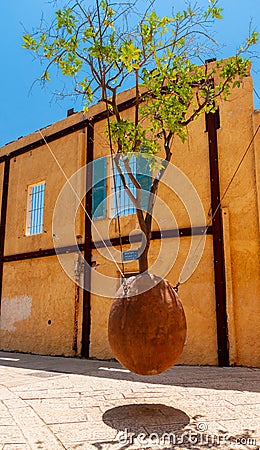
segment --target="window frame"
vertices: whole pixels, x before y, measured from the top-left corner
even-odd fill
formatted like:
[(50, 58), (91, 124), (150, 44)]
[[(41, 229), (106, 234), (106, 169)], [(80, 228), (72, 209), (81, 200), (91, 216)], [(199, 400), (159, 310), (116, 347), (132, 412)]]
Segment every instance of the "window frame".
[[(132, 212), (125, 213), (123, 214), (119, 212), (118, 216), (121, 217), (126, 217), (132, 215), (134, 215), (136, 212), (135, 208), (127, 194), (124, 188), (125, 187), (122, 187), (122, 191), (117, 185), (115, 188), (114, 183), (114, 173), (115, 175), (115, 179), (117, 179), (121, 180), (115, 164), (114, 165), (114, 170), (113, 167), (113, 162), (111, 159), (110, 166), (110, 197), (109, 214), (109, 218), (114, 218), (116, 220), (117, 216), (116, 195), (120, 195), (119, 192), (120, 190), (124, 193), (123, 194), (127, 200), (127, 205), (126, 209), (131, 211)], [(136, 177), (136, 160), (135, 162), (135, 173), (132, 174)], [(130, 166), (132, 169), (131, 165)]]
[[(32, 236), (39, 235), (43, 233), (44, 221), (45, 199), (46, 186), (46, 182), (47, 181), (43, 180), (38, 182), (27, 185), (27, 199), (26, 220), (26, 224), (25, 236)], [(33, 188), (39, 186), (43, 186), (43, 190), (39, 192), (43, 192), (41, 203), (39, 208), (32, 208), (33, 202)], [(33, 212), (38, 210), (40, 211), (40, 215), (36, 216), (36, 224), (32, 224), (32, 220)], [(32, 228), (36, 228), (36, 232), (32, 232)], [(39, 193), (34, 193), (37, 194)]]
[[(114, 218), (114, 220), (117, 216), (116, 203), (115, 205), (116, 189), (118, 194), (118, 185), (115, 190), (114, 184), (113, 167), (113, 162), (114, 161), (110, 160), (110, 181), (111, 179), (110, 186), (110, 191), (109, 214), (110, 219)], [(132, 203), (126, 192), (122, 186), (123, 194), (127, 200), (127, 205), (126, 209), (132, 211), (123, 214), (119, 212), (118, 217), (125, 217), (136, 214), (136, 209)], [(141, 153), (137, 155), (131, 155), (135, 157), (135, 172), (132, 173), (138, 179), (138, 157), (141, 157)], [(117, 170), (116, 166), (114, 166), (115, 177), (121, 178)], [(150, 170), (150, 174), (146, 175), (152, 179), (152, 173)], [(141, 201), (142, 205), (140, 206), (144, 207), (144, 211), (146, 210), (144, 206), (143, 201)], [(136, 189), (134, 186), (134, 196)], [(141, 176), (143, 175), (145, 174), (141, 174)], [(149, 200), (149, 196), (147, 200)], [(150, 190), (149, 193), (150, 196)]]
[[(108, 168), (108, 163), (107, 156), (105, 155), (101, 157), (93, 160), (92, 165), (92, 213), (91, 211), (92, 216), (92, 220), (95, 221), (102, 220), (107, 218), (108, 210), (107, 204), (108, 194), (107, 176)], [(95, 161), (99, 161), (100, 159), (104, 163), (104, 167), (103, 168), (104, 172), (101, 179), (99, 179), (99, 176), (97, 183), (95, 183)], [(104, 194), (103, 199), (99, 205), (98, 203), (98, 205), (94, 211), (94, 207), (95, 199), (96, 192), (100, 192), (103, 190)], [(102, 203), (103, 210), (102, 214), (97, 215), (98, 210), (99, 212), (100, 205)], [(95, 184), (98, 184), (99, 186), (95, 188)]]

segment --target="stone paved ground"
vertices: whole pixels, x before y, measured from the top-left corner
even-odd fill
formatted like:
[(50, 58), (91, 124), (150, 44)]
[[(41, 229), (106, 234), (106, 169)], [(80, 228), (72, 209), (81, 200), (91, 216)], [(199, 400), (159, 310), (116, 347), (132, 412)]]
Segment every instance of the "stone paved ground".
[(0, 450), (20, 450), (37, 449), (56, 450), (63, 449), (94, 450), (169, 449), (259, 449), (260, 443), (260, 399), (259, 392), (260, 370), (245, 368), (186, 367), (176, 366), (160, 376), (152, 377), (141, 377), (128, 372), (115, 362), (89, 361), (71, 358), (50, 357), (0, 352)]

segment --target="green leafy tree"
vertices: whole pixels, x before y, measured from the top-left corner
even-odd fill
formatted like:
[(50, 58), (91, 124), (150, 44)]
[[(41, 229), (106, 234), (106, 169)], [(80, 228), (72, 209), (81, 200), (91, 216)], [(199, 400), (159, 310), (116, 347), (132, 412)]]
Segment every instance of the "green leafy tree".
[[(201, 63), (216, 44), (211, 35), (212, 22), (222, 19), (222, 10), (218, 4), (218, 0), (208, 0), (207, 6), (203, 8), (197, 4), (187, 6), (185, 10), (176, 12), (170, 17), (161, 17), (155, 11), (155, 1), (147, 1), (148, 6), (141, 16), (138, 12), (138, 0), (120, 3), (109, 0), (73, 0), (55, 13), (55, 18), (51, 26), (23, 36), (23, 46), (37, 55), (46, 66), (40, 80), (47, 81), (51, 80), (52, 69), (56, 66), (64, 76), (73, 77), (75, 92), (83, 96), (85, 109), (97, 101), (102, 101), (110, 117), (107, 129), (113, 148), (114, 160), (127, 194), (135, 206), (139, 225), (146, 238), (145, 248), (139, 259), (140, 272), (148, 271), (148, 253), (150, 244), (153, 209), (160, 181), (171, 157), (176, 135), (184, 142), (186, 138), (186, 128), (188, 124), (198, 118), (201, 114), (215, 111), (218, 97), (228, 98), (232, 89), (240, 86), (241, 80), (249, 74), (250, 61), (244, 56), (257, 41), (258, 33), (252, 32), (238, 51), (236, 55), (213, 64)], [(141, 185), (132, 171), (129, 163), (130, 155), (140, 153), (148, 159), (151, 167), (155, 167), (156, 155), (163, 146), (165, 159), (152, 180), (147, 211), (143, 211), (141, 205)], [(135, 102), (133, 120), (125, 119), (121, 116), (118, 100), (118, 93), (132, 84), (135, 89)], [(136, 189), (136, 195), (132, 192), (127, 182), (128, 176)], [(218, 83), (213, 83), (217, 73)]]

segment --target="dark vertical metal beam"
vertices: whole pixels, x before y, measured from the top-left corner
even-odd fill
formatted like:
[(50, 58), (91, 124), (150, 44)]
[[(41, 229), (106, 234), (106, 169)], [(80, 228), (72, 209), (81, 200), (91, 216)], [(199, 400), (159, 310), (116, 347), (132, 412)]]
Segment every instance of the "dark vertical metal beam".
[(226, 289), (225, 272), (224, 249), (222, 214), (220, 202), (220, 188), (219, 177), (218, 154), (217, 132), (217, 128), (219, 128), (219, 117), (218, 112), (206, 114), (209, 151), (210, 175), (211, 197), (211, 205), (213, 218), (212, 225), (213, 241), (214, 263), (215, 286), (216, 304), (217, 337), (218, 347), (218, 360), (219, 366), (229, 366), (228, 332), (227, 322), (226, 301)]
[(86, 161), (87, 165), (86, 176), (86, 188), (85, 207), (87, 214), (85, 212), (85, 232), (84, 255), (85, 262), (84, 277), (83, 306), (82, 335), (82, 340), (81, 355), (89, 359), (90, 333), (91, 317), (90, 313), (91, 307), (91, 269), (92, 247), (91, 225), (92, 211), (92, 164), (89, 165), (93, 160), (94, 138), (94, 127), (92, 122), (88, 122), (87, 127), (87, 138)]
[(5, 239), (6, 223), (7, 210), (8, 196), (9, 181), (10, 167), (10, 158), (6, 157), (4, 165), (3, 187), (2, 192), (1, 214), (0, 231), (0, 315), (1, 313), (1, 302), (2, 296), (3, 276), (4, 254)]

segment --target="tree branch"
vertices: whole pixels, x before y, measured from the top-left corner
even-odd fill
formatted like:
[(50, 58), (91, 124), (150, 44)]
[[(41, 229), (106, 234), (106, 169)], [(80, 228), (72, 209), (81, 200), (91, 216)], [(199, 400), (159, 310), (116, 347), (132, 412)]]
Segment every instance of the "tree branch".
[[(145, 234), (147, 237), (147, 227), (145, 221), (143, 212), (141, 208), (141, 192), (142, 194), (141, 186), (137, 180), (134, 176), (131, 169), (128, 158), (124, 156), (123, 161), (124, 165), (127, 173), (131, 181), (136, 188), (137, 192), (137, 194), (135, 198), (127, 185), (127, 187), (126, 192), (130, 199), (131, 200), (133, 201), (132, 197), (134, 197), (135, 201), (133, 203), (136, 209), (136, 212), (139, 224), (141, 229)], [(120, 171), (122, 175), (121, 179), (124, 178), (125, 185), (126, 183), (125, 177), (122, 171), (118, 160), (117, 168), (118, 170), (118, 166), (120, 167)], [(118, 156), (116, 155), (115, 159)]]
[(114, 159), (118, 172), (124, 188), (126, 190), (127, 194), (132, 202), (133, 202), (134, 207), (137, 208), (137, 202), (135, 197), (131, 191), (127, 183), (119, 162), (120, 158), (120, 153), (116, 153), (116, 154), (114, 157)]

